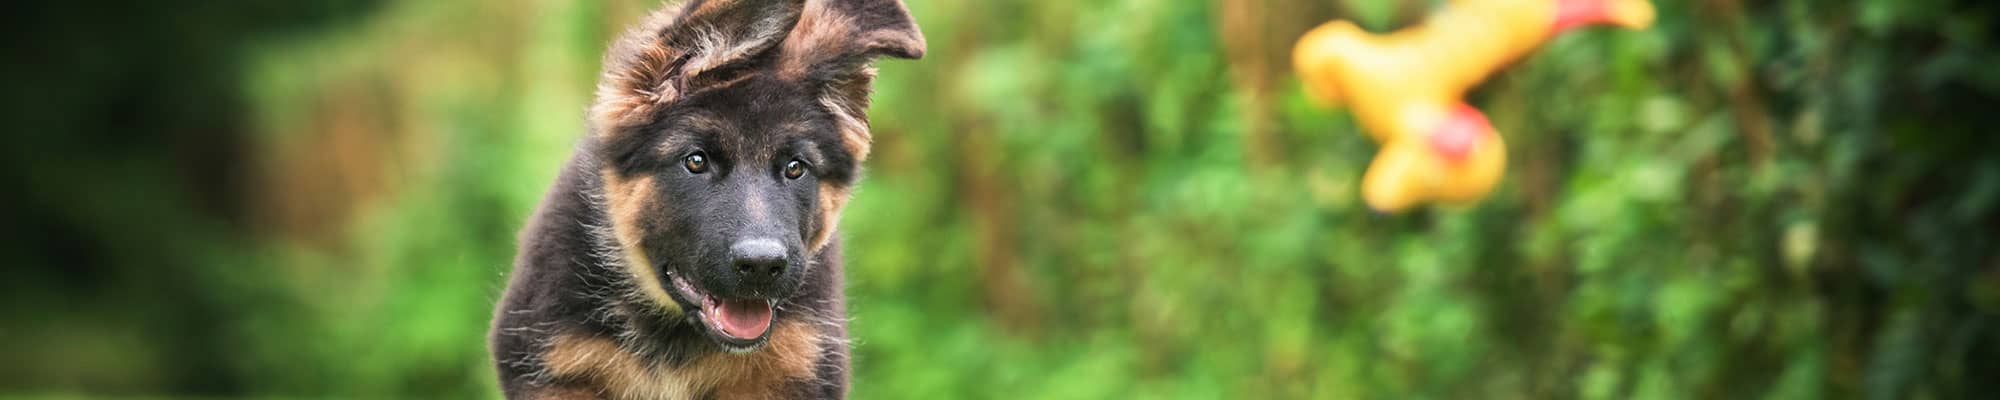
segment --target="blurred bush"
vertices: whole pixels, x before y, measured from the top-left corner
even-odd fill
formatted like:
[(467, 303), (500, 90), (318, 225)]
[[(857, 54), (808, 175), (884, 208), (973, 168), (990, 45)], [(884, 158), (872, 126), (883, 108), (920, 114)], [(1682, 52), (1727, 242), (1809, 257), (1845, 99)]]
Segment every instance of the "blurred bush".
[[(1359, 203), (1356, 185), (1374, 149), (1343, 112), (1309, 106), (1287, 68), (1291, 40), (1314, 24), (1344, 17), (1381, 31), (1417, 21), (1434, 1), (911, 1), (932, 48), (922, 62), (884, 62), (872, 112), (877, 142), (867, 179), (844, 220), (856, 347), (854, 395), (863, 398), (1717, 398), (1961, 398), (1989, 392), (2000, 365), (2000, 157), (1991, 156), (2000, 88), (1992, 3), (1937, 0), (1660, 2), (1661, 23), (1647, 32), (1595, 31), (1560, 38), (1471, 95), (1509, 138), (1513, 163), (1500, 191), (1479, 206), (1380, 216)], [(0, 176), (17, 189), (0, 210), (10, 228), (0, 252), (19, 265), (0, 281), (0, 394), (496, 397), (482, 336), (512, 255), (513, 236), (577, 138), (604, 42), (656, 3), (638, 0), (579, 2), (437, 0), (83, 4), (30, 2), (0, 16), (12, 30), (4, 111), (15, 140), (0, 151)]]

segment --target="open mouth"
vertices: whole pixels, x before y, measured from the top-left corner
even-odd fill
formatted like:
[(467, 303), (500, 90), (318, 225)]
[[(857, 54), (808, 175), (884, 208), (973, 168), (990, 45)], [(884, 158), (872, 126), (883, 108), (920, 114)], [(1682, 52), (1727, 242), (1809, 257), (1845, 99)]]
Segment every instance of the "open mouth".
[(773, 325), (775, 312), (775, 300), (761, 299), (727, 299), (715, 297), (697, 289), (679, 274), (668, 272), (667, 276), (675, 289), (683, 298), (700, 305), (697, 319), (706, 327), (712, 338), (729, 351), (738, 353), (752, 351), (764, 344)]

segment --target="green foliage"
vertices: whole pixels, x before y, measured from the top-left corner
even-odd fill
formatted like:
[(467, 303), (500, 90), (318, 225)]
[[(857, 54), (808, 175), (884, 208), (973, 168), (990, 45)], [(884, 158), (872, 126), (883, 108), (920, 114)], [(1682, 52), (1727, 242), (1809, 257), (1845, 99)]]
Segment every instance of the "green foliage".
[[(1509, 175), (1485, 203), (1385, 216), (1366, 210), (1356, 187), (1375, 149), (1344, 112), (1310, 105), (1287, 68), (1290, 40), (1314, 23), (1352, 17), (1377, 30), (1412, 22), (1434, 1), (1271, 1), (1260, 3), (1114, 0), (1069, 2), (910, 2), (932, 46), (924, 61), (883, 61), (871, 112), (876, 143), (866, 179), (843, 219), (858, 398), (1960, 398), (1988, 392), (2000, 362), (2000, 159), (1991, 129), (2000, 86), (1991, 3), (1939, 0), (1658, 2), (1661, 21), (1649, 31), (1592, 30), (1559, 38), (1471, 94), (1510, 142)], [(200, 34), (203, 59), (235, 73), (186, 82), (159, 75), (142, 97), (103, 82), (69, 100), (9, 101), (31, 132), (114, 131), (84, 105), (127, 101), (166, 136), (119, 147), (83, 138), (32, 132), (1, 167), (28, 188), (20, 228), (38, 235), (4, 249), (37, 268), (6, 284), (0, 331), (0, 393), (496, 397), (483, 335), (513, 253), (513, 237), (578, 137), (603, 44), (653, 2), (393, 1), (371, 6), (305, 6), (296, 19), (317, 28)], [(217, 168), (160, 143), (241, 148)], [(237, 101), (174, 109), (183, 87)], [(33, 75), (80, 83), (96, 70), (47, 68)], [(220, 184), (168, 171), (247, 170)], [(237, 26), (252, 19), (221, 9), (186, 12)], [(212, 67), (168, 58), (174, 72)], [(139, 27), (136, 35), (193, 28)]]

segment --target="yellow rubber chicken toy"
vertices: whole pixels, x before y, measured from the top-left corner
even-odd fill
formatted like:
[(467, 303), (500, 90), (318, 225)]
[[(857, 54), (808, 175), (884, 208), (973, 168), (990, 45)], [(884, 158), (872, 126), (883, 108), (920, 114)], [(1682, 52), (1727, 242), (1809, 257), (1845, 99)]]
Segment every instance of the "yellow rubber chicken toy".
[(1506, 166), (1503, 140), (1479, 110), (1462, 102), (1464, 92), (1556, 35), (1578, 26), (1611, 25), (1640, 30), (1652, 24), (1656, 12), (1647, 0), (1453, 0), (1418, 26), (1380, 35), (1368, 33), (1349, 21), (1336, 21), (1319, 26), (1305, 34), (1294, 49), (1294, 62), (1310, 95), (1319, 102), (1350, 107), (1358, 122), (1382, 147), (1363, 178), (1362, 191), (1368, 206), (1382, 212), (1397, 212), (1423, 202), (1468, 203), (1480, 199), (1494, 188)]

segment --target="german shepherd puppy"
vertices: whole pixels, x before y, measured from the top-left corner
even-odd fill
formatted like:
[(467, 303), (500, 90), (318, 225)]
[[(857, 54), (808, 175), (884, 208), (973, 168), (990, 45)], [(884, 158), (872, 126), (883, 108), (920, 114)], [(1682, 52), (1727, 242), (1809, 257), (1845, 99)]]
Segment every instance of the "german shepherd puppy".
[(589, 131), (522, 232), (511, 282), (498, 305), (489, 340), (504, 392), (511, 399), (841, 398), (846, 394), (848, 350), (837, 220), (872, 143), (865, 115), (877, 57), (920, 58), (926, 43), (904, 5), (895, 0), (693, 0), (654, 13), (611, 46), (588, 119)]

